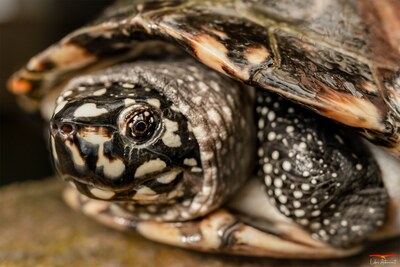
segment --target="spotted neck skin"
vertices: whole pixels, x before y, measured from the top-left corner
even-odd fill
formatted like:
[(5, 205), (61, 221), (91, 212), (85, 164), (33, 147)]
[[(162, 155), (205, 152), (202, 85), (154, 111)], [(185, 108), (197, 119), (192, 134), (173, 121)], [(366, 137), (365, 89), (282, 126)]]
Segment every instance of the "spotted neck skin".
[(382, 182), (379, 167), (368, 150), (358, 137), (350, 134), (340, 127), (294, 104), (274, 95), (259, 91), (256, 106), (259, 147), (258, 151), (260, 175), (264, 178), (267, 193), (270, 199), (280, 212), (298, 223), (311, 232), (313, 238), (324, 241), (339, 247), (346, 247), (359, 243), (370, 233), (384, 223), (388, 196)]
[[(119, 208), (129, 211), (135, 219), (178, 220), (192, 219), (205, 214), (219, 206), (250, 176), (252, 158), (256, 146), (244, 146), (250, 142), (255, 133), (246, 125), (252, 122), (251, 103), (246, 103), (246, 93), (234, 82), (219, 75), (191, 60), (177, 60), (173, 62), (141, 62), (119, 65), (91, 75), (79, 77), (71, 81), (59, 98), (51, 123), (51, 144), (53, 157), (57, 171), (64, 179), (72, 181), (80, 192), (92, 198), (118, 202)], [(238, 158), (243, 155), (247, 156), (236, 169)]]

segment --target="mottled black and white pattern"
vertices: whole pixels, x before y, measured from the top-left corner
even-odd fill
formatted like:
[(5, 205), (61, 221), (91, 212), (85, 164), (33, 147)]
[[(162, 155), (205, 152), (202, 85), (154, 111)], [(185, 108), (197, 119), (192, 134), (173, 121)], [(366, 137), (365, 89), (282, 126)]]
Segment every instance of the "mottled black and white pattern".
[(185, 220), (203, 215), (221, 205), (228, 196), (232, 195), (251, 174), (255, 148), (253, 126), (247, 123), (252, 121), (252, 104), (247, 90), (241, 90), (240, 85), (209, 70), (192, 60), (179, 60), (167, 62), (147, 61), (115, 66), (100, 72), (72, 80), (58, 99), (51, 125), (51, 139), (53, 155), (57, 170), (65, 179), (72, 180), (81, 192), (91, 197), (115, 201), (124, 201), (120, 205), (138, 219)]
[(355, 244), (364, 239), (366, 235), (383, 224), (388, 197), (381, 180), (381, 173), (377, 164), (360, 139), (339, 126), (283, 99), (272, 94), (259, 92), (256, 106), (259, 148), (258, 149), (259, 171), (264, 180), (267, 194), (280, 212), (294, 220), (312, 233), (312, 237), (329, 243), (335, 246), (344, 247)]

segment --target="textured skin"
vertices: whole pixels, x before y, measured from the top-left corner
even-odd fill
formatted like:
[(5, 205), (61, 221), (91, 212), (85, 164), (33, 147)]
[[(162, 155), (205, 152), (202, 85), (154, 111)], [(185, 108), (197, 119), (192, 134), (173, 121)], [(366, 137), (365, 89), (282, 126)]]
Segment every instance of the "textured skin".
[[(121, 206), (130, 211), (136, 219), (176, 220), (181, 221), (199, 217), (218, 207), (242, 185), (254, 170), (251, 166), (254, 161), (255, 149), (253, 125), (245, 122), (252, 122), (252, 104), (247, 90), (239, 90), (240, 85), (223, 77), (192, 60), (176, 60), (155, 62), (149, 61), (118, 65), (97, 73), (73, 79), (67, 86), (58, 100), (53, 122), (59, 125), (63, 123), (76, 125), (77, 130), (65, 139), (58, 131), (62, 131), (62, 126), (58, 127), (53, 135), (53, 152), (59, 172), (68, 180), (73, 179), (81, 192), (92, 197), (96, 195), (90, 192), (93, 187), (106, 191), (97, 195), (107, 194), (103, 199), (124, 200)], [(151, 142), (138, 145), (129, 138), (124, 138), (123, 130), (116, 119), (130, 105), (138, 104), (158, 97), (162, 109), (171, 108), (170, 113), (160, 115), (162, 122), (167, 119), (176, 123), (176, 127), (169, 130), (167, 125)], [(167, 188), (165, 194), (149, 194), (148, 190), (157, 191), (155, 182), (160, 172), (169, 171), (175, 169), (183, 170), (183, 181), (180, 187), (182, 192), (176, 196), (169, 196), (178, 186)], [(161, 170), (150, 172), (146, 175), (144, 180), (136, 176), (138, 169), (147, 162), (147, 168), (157, 168), (151, 160), (163, 161), (165, 165)], [(89, 108), (89, 112), (104, 110), (104, 114), (88, 117), (77, 117), (76, 110), (88, 104), (96, 105)], [(167, 147), (164, 138), (169, 132), (180, 137), (181, 143), (178, 147)], [(102, 169), (107, 167), (112, 171), (116, 170), (115, 160), (122, 160), (124, 171), (114, 176), (107, 175)], [(89, 146), (103, 148), (104, 157), (111, 157), (109, 162), (104, 163), (99, 154), (85, 152)], [(194, 170), (184, 164), (184, 159), (195, 158), (199, 164)], [(149, 196), (135, 197), (143, 186), (147, 187), (145, 193)], [(96, 145), (97, 138), (107, 135), (107, 141)], [(82, 144), (82, 140), (94, 134), (89, 140), (94, 144)], [(102, 94), (94, 96), (95, 91), (104, 90)], [(73, 152), (76, 148), (79, 152), (75, 158)], [(148, 92), (140, 88), (152, 88)], [(153, 94), (152, 89), (162, 95)], [(72, 144), (67, 140), (72, 139)]]
[(355, 136), (329, 121), (278, 97), (264, 92), (258, 92), (257, 97), (257, 110), (259, 171), (264, 179), (267, 193), (279, 210), (312, 233), (313, 238), (325, 241), (335, 246), (346, 247), (359, 243), (371, 232), (383, 225), (388, 200), (388, 196), (382, 182), (380, 170), (371, 154), (362, 142)]
[[(57, 171), (66, 178), (73, 177), (76, 185), (82, 193), (94, 198), (103, 198), (97, 196), (93, 186), (108, 191), (107, 200), (134, 202), (142, 204), (150, 202), (154, 204), (169, 204), (177, 198), (191, 198), (198, 189), (196, 185), (201, 178), (202, 171), (199, 148), (196, 140), (185, 117), (169, 102), (155, 90), (136, 84), (134, 89), (131, 83), (115, 82), (106, 86), (102, 83), (85, 86), (84, 82), (80, 86), (66, 90), (59, 100), (58, 109), (51, 122), (51, 139), (53, 155)], [(140, 142), (129, 131), (132, 126), (125, 129), (126, 121), (118, 115), (148, 107), (144, 113), (153, 111), (157, 127), (149, 132), (152, 136)], [(164, 171), (158, 173), (156, 178), (150, 180), (147, 174), (142, 175), (138, 174), (142, 164), (147, 162), (163, 165)], [(103, 114), (93, 117), (76, 116), (83, 107), (91, 108), (95, 105), (97, 110), (105, 110)], [(73, 133), (63, 133), (63, 128), (69, 125), (73, 128)], [(139, 193), (145, 189), (151, 190), (147, 196)], [(79, 155), (73, 156), (74, 149), (79, 150)], [(187, 191), (183, 191), (178, 187), (185, 187)], [(162, 184), (159, 180), (167, 180)], [(146, 164), (149, 169), (152, 165)], [(171, 126), (175, 131), (171, 132)], [(161, 112), (157, 113), (158, 107)]]
[(256, 85), (277, 92), (310, 108), (314, 111), (347, 125), (357, 128), (365, 137), (399, 155), (400, 151), (398, 126), (400, 119), (398, 91), (400, 84), (398, 29), (394, 26), (399, 20), (382, 7), (386, 5), (396, 12), (400, 10), (398, 2), (386, 0), (384, 4), (368, 4), (363, 1), (299, 1), (246, 1), (198, 2), (194, 1), (144, 2), (121, 1), (115, 8), (111, 8), (96, 22), (69, 35), (57, 44), (31, 60), (25, 69), (17, 73), (10, 81), (10, 86), (13, 91), (39, 100), (55, 84), (84, 67), (98, 63), (107, 58), (125, 55), (137, 56), (138, 43), (151, 39), (160, 39), (177, 44), (205, 64), (224, 74), (252, 85)]
[[(250, 226), (226, 210), (222, 209), (209, 213), (200, 220), (196, 220), (181, 222), (159, 222), (150, 220), (138, 221), (132, 219), (132, 214), (121, 209), (113, 203), (88, 198), (69, 187), (64, 191), (64, 199), (71, 207), (104, 224), (119, 230), (134, 230), (148, 239), (172, 245), (201, 251), (230, 253), (249, 256), (264, 256), (279, 258), (291, 258), (304, 259), (308, 258), (319, 259), (344, 257), (360, 252), (360, 247), (354, 247), (344, 250), (335, 248), (311, 239), (308, 233), (293, 225), (270, 222), (268, 231), (260, 230)], [(255, 218), (250, 218), (254, 222)]]

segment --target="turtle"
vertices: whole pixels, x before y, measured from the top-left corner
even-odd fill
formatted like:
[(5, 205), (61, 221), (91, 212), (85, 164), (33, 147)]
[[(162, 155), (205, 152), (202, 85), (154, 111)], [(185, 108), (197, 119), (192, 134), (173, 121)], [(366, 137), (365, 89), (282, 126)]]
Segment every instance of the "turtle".
[(360, 252), (369, 241), (396, 236), (400, 231), (399, 201), (400, 189), (400, 134), (400, 61), (398, 17), (399, 4), (393, 1), (299, 0), (138, 1), (122, 0), (111, 5), (93, 22), (73, 32), (29, 61), (26, 66), (11, 77), (8, 84), (26, 109), (40, 110), (49, 123), (50, 148), (56, 172), (70, 184), (64, 191), (64, 198), (71, 207), (106, 225), (121, 230), (133, 230), (151, 240), (200, 251), (229, 253), (241, 255), (315, 259), (345, 257)]

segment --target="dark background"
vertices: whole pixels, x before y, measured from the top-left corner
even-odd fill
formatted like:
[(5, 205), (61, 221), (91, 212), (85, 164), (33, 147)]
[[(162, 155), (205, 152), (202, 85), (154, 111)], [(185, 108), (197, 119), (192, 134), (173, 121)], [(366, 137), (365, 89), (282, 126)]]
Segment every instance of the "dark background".
[(112, 2), (111, 0), (0, 0), (0, 186), (17, 181), (39, 179), (51, 175), (53, 172), (47, 148), (47, 141), (44, 136), (46, 125), (38, 114), (27, 114), (19, 108), (13, 95), (7, 91), (5, 84), (9, 76), (21, 67), (33, 56), (61, 38), (68, 33), (96, 17), (105, 6)]

